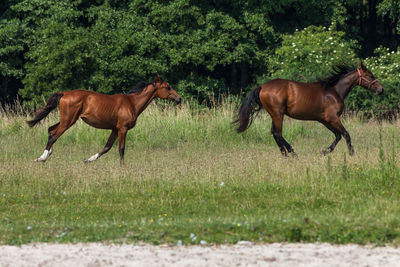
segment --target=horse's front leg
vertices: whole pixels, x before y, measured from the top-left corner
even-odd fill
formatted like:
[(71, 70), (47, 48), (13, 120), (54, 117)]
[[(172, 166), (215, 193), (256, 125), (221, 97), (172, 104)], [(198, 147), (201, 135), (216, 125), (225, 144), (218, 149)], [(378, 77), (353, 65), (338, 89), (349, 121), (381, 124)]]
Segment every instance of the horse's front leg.
[(330, 146), (326, 149), (322, 150), (321, 154), (325, 155), (329, 153), (333, 152), (337, 144), (341, 139), (341, 133), (340, 131), (336, 129), (327, 122), (324, 121), (320, 123), (324, 124), (335, 136), (335, 139)]
[(118, 131), (119, 148), (120, 158), (120, 164), (123, 165), (124, 165), (124, 152), (125, 148), (126, 136), (128, 129), (125, 127), (121, 127), (123, 128), (119, 128)]
[(101, 156), (109, 151), (114, 143), (117, 137), (117, 130), (115, 129), (113, 129), (103, 150), (96, 154), (85, 160), (83, 161), (86, 163), (88, 163), (96, 160)]
[(322, 123), (330, 130), (335, 134), (335, 139), (331, 145), (325, 150), (321, 152), (325, 155), (328, 153), (332, 152), (341, 138), (341, 134), (344, 137), (347, 143), (349, 154), (352, 155), (354, 154), (354, 150), (351, 143), (351, 139), (349, 134), (342, 124), (339, 117), (337, 117), (332, 120), (328, 122), (329, 121), (323, 121)]

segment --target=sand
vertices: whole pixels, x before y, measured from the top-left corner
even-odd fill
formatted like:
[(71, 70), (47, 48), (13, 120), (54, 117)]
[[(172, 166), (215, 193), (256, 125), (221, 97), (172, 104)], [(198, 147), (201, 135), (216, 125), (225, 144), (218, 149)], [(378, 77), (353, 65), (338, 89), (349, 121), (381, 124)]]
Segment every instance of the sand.
[(124, 245), (97, 243), (62, 244), (37, 243), (19, 246), (0, 246), (0, 266), (134, 266), (297, 266), (400, 266), (400, 249), (388, 246), (382, 247), (351, 245), (307, 244), (296, 243), (292, 244), (254, 244), (250, 242), (242, 241), (235, 245), (216, 245), (178, 246), (166, 245), (156, 246), (144, 244), (134, 245), (122, 244)]

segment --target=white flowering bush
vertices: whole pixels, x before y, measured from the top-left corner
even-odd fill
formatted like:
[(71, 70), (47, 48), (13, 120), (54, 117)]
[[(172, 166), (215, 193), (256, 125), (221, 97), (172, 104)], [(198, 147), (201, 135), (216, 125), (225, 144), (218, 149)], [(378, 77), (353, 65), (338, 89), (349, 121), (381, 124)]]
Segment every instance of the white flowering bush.
[(355, 40), (346, 40), (344, 32), (338, 31), (333, 29), (320, 26), (310, 26), (302, 30), (296, 30), (295, 34), (282, 35), (282, 45), (276, 50), (275, 54), (269, 62), (270, 72), (269, 78), (284, 78), (305, 81), (312, 81), (317, 78), (328, 74), (334, 64), (356, 64), (358, 60), (355, 52), (359, 46)]
[(364, 63), (368, 67), (384, 88), (384, 92), (380, 97), (373, 96), (373, 94), (363, 89), (358, 88), (348, 96), (347, 103), (350, 108), (354, 110), (360, 110), (372, 112), (373, 114), (381, 116), (388, 116), (400, 110), (400, 47), (395, 51), (390, 51), (388, 48), (380, 47), (375, 50), (375, 56), (365, 59)]

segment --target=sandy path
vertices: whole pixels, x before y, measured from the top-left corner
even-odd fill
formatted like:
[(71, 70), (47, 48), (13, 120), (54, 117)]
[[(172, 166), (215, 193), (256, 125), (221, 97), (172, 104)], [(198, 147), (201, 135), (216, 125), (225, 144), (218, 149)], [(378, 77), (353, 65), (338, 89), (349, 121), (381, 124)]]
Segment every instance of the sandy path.
[(44, 243), (24, 245), (20, 247), (14, 246), (0, 246), (0, 266), (71, 266), (75, 267), (82, 266), (297, 266), (400, 266), (400, 248), (386, 247), (368, 247), (353, 245), (340, 246), (325, 244), (271, 244), (255, 245), (247, 242), (243, 242), (237, 245), (199, 246), (163, 246), (141, 245), (110, 245), (98, 243), (80, 244), (50, 244)]

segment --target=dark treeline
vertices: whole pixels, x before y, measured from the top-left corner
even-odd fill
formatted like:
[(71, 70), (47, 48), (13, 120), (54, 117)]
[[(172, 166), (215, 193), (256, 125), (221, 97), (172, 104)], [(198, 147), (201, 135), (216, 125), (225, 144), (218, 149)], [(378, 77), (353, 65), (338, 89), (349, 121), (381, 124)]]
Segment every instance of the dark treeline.
[[(388, 0), (279, 0), (239, 1), (175, 0), (169, 1), (151, 0), (1, 0), (0, 5), (0, 98), (2, 103), (11, 103), (17, 96), (27, 103), (45, 98), (54, 91), (82, 88), (107, 93), (126, 92), (140, 80), (150, 81), (157, 72), (172, 84), (184, 96), (192, 96), (202, 101), (215, 94), (239, 94), (248, 90), (256, 84), (272, 77), (281, 76), (288, 78), (308, 80), (327, 73), (331, 65), (342, 62), (354, 63), (367, 58), (376, 68), (385, 60), (394, 66), (387, 74), (380, 68), (373, 73), (379, 78), (388, 79), (389, 86), (395, 87), (398, 83), (398, 76), (393, 76), (397, 68), (395, 64), (398, 59), (400, 1)], [(356, 109), (372, 106), (363, 102), (364, 92), (353, 99), (352, 107)], [(398, 108), (397, 97), (386, 101), (383, 107), (393, 109)], [(314, 58), (313, 65), (308, 62)]]

